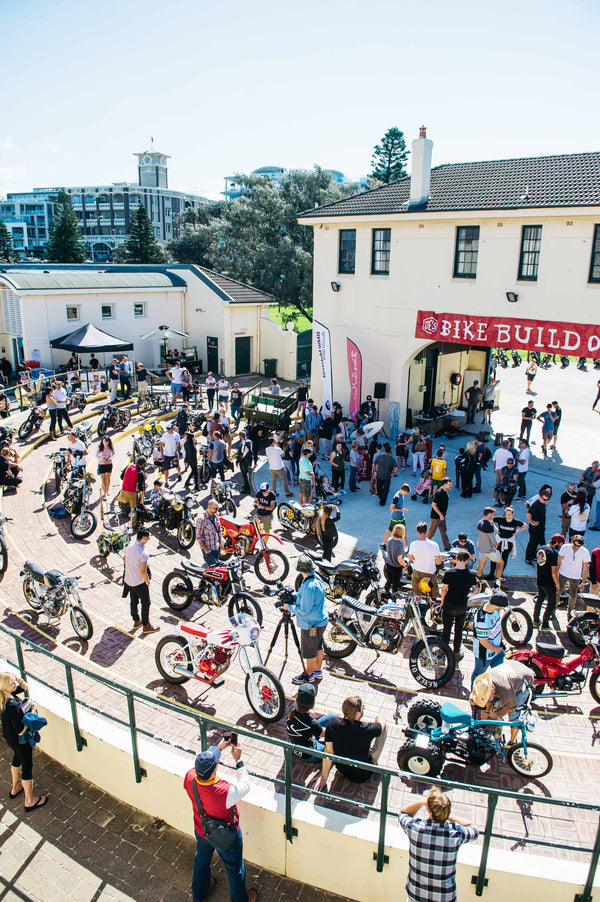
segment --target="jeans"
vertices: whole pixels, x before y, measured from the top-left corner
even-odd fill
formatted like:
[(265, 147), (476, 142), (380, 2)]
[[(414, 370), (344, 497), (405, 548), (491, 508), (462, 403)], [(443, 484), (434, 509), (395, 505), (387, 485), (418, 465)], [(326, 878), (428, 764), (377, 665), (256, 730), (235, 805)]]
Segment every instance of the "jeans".
[(445, 642), (449, 644), (452, 626), (454, 623), (453, 651), (455, 655), (460, 652), (466, 611), (457, 611), (447, 610), (445, 606), (442, 609), (442, 614), (443, 626), (442, 637)]
[(523, 419), (521, 423), (520, 438), (523, 438), (527, 441), (529, 441), (532, 425), (533, 420), (528, 418), (529, 419)]
[(72, 428), (72, 424), (67, 411), (66, 408), (58, 408), (57, 411), (58, 427), (61, 431), (63, 428), (63, 420), (69, 428)]
[(538, 547), (545, 544), (545, 525), (529, 526), (529, 539), (525, 554), (526, 561), (533, 561), (536, 556)]
[(518, 487), (518, 498), (526, 498), (527, 494), (526, 487), (526, 479), (527, 471), (523, 472), (518, 472), (518, 479), (517, 483)]
[(206, 552), (202, 551), (204, 560), (207, 566), (212, 566), (216, 565), (219, 561), (219, 554), (217, 550), (212, 550)]
[(466, 423), (474, 423), (474, 419), (477, 408), (477, 404), (472, 404), (474, 405), (469, 404), (467, 410)]
[(481, 475), (482, 468), (481, 464), (477, 463), (475, 474), (475, 488), (477, 492), (481, 492), (481, 483), (482, 473)]
[(231, 406), (231, 414), (236, 426), (239, 426), (241, 415), (241, 408), (236, 406)]
[(349, 485), (350, 491), (357, 491), (357, 485), (358, 467), (350, 465)]
[(120, 379), (121, 392), (124, 399), (129, 399), (131, 391), (131, 377), (128, 375), (120, 375), (119, 379)]
[(545, 600), (547, 602), (543, 620), (543, 625), (548, 626), (555, 611), (557, 599), (557, 591), (556, 586), (553, 582), (552, 585), (537, 585), (538, 595), (535, 603), (533, 618), (535, 622), (539, 622), (541, 617), (541, 611)]
[(225, 481), (224, 468), (224, 461), (216, 463), (211, 461), (210, 463), (211, 473), (211, 477), (214, 479), (218, 473), (219, 474), (223, 483)]
[(119, 382), (115, 379), (116, 380), (111, 379), (110, 382), (110, 401), (112, 402), (116, 401), (118, 388)]
[(516, 691), (517, 708), (508, 714), (508, 720), (512, 722), (519, 721), (521, 712), (521, 709), (530, 698), (531, 690), (526, 686), (523, 688)]
[(570, 618), (574, 611), (577, 604), (577, 599), (581, 581), (581, 578), (569, 578), (559, 574), (559, 579), (561, 594), (566, 591), (568, 595), (568, 617)]
[(293, 486), (294, 482), (294, 471), (293, 460), (284, 459), (283, 461), (286, 478), (287, 478), (289, 487)]
[(413, 452), (413, 475), (416, 475), (416, 471), (419, 467), (422, 471), (424, 469), (425, 461), (425, 452)]
[(248, 902), (248, 896), (245, 885), (245, 868), (243, 858), (243, 841), (241, 832), (238, 828), (237, 836), (232, 845), (226, 850), (217, 850), (208, 840), (196, 833), (197, 848), (194, 860), (192, 884), (192, 902), (200, 902), (205, 899), (210, 886), (212, 856), (216, 850), (226, 868), (229, 884), (229, 891), (232, 902)]
[(495, 667), (503, 662), (505, 655), (504, 649), (492, 658), (485, 661), (476, 656), (475, 661), (475, 665), (471, 681), (471, 688), (476, 677), (487, 670), (489, 668)]
[(595, 525), (596, 529), (600, 529), (600, 496), (599, 498), (597, 494), (596, 497), (596, 506)]
[(345, 485), (345, 468), (336, 468), (332, 467), (332, 488), (336, 491), (339, 489), (343, 490)]
[(377, 477), (377, 494), (380, 500), (380, 506), (384, 506), (387, 500), (391, 482), (390, 478), (381, 479)]
[(135, 621), (140, 620), (138, 611), (141, 604), (141, 620), (143, 626), (147, 626), (149, 622), (149, 617), (150, 601), (149, 588), (144, 582), (140, 584), (129, 588), (130, 606), (131, 618)]

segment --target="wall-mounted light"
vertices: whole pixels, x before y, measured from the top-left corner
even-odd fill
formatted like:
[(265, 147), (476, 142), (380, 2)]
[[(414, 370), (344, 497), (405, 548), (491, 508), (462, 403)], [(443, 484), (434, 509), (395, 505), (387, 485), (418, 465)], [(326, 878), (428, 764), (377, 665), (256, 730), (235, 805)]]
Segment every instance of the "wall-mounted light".
[(339, 292), (341, 288), (341, 284), (339, 282), (333, 281), (331, 283), (331, 287), (332, 291), (337, 292)]
[(423, 393), (427, 391), (427, 385), (425, 384), (423, 384), (419, 386), (419, 392), (421, 392)]
[(506, 294), (507, 300), (512, 303), (516, 303), (518, 300), (518, 294), (516, 293), (511, 291), (507, 291)]

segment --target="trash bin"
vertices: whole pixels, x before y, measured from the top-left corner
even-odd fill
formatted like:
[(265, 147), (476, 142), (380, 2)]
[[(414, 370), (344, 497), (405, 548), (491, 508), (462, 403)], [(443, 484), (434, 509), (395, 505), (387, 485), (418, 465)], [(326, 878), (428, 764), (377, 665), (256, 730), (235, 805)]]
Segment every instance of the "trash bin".
[(277, 358), (267, 358), (263, 360), (264, 366), (264, 373), (266, 377), (276, 377), (276, 372)]

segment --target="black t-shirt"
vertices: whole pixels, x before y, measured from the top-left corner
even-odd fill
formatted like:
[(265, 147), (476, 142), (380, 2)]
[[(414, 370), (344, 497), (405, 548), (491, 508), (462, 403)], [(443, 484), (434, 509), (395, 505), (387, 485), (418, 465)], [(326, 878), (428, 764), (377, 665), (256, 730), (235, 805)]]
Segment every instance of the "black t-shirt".
[(147, 381), (147, 370), (144, 368), (140, 368), (136, 370), (136, 376), (138, 381)]
[(537, 552), (537, 582), (538, 586), (553, 586), (555, 583), (552, 574), (552, 568), (557, 566), (558, 562), (558, 552), (549, 545), (544, 545), (539, 548)]
[[(291, 743), (313, 749), (316, 747), (315, 740), (320, 737), (322, 729), (312, 718), (310, 713), (301, 713), (296, 710), (293, 715), (286, 723), (288, 738)], [(299, 752), (298, 757), (303, 757)]]
[(232, 389), (230, 397), (230, 403), (232, 407), (241, 407), (243, 398), (243, 394), (241, 390), (237, 389)]
[(308, 395), (308, 387), (304, 386), (300, 386), (297, 390), (297, 400), (300, 402), (306, 402)]
[(259, 515), (272, 514), (271, 505), (276, 499), (275, 494), (270, 490), (266, 495), (261, 491), (256, 494), (256, 507)]
[(450, 612), (457, 612), (461, 613), (466, 611), (469, 591), (477, 581), (477, 575), (472, 571), (466, 568), (446, 572), (443, 579), (443, 583), (449, 587), (444, 602), (444, 609)]
[(474, 404), (478, 403), (481, 396), (482, 392), (481, 388), (473, 386), (469, 388), (465, 394), (467, 398), (469, 404)]
[(529, 420), (527, 419), (533, 420), (537, 415), (537, 409), (533, 408), (526, 407), (522, 409), (522, 419)]
[[(370, 746), (372, 741), (382, 733), (381, 723), (364, 723), (360, 721), (350, 722), (341, 717), (333, 717), (326, 728), (325, 741), (333, 743), (333, 750), (335, 755), (370, 763)], [(337, 765), (338, 770), (347, 778), (358, 783), (366, 782), (370, 776), (370, 772), (364, 769), (342, 765)]]
[(572, 494), (566, 491), (561, 494), (560, 501), (561, 505), (570, 504), (568, 505), (575, 503), (576, 499), (576, 495)]
[[(433, 500), (441, 514), (445, 517), (447, 512), (449, 499), (446, 490), (440, 489), (436, 492)], [(439, 519), (439, 516), (432, 506), (430, 515), (431, 519)]]
[(540, 501), (536, 499), (530, 507), (529, 512), (531, 519), (539, 523), (539, 528), (544, 528), (546, 523), (546, 504), (544, 504)]
[(333, 435), (334, 424), (331, 417), (325, 417), (322, 422), (319, 430), (321, 435), (327, 440), (331, 439)]
[(18, 698), (17, 693), (24, 691), (19, 687), (8, 699), (1, 716), (2, 728), (2, 734), (7, 743), (13, 748), (19, 745), (19, 739), (18, 735), (23, 729), (23, 714), (21, 706), (21, 699)]
[(555, 408), (552, 408), (556, 418), (554, 422), (554, 429), (556, 430), (560, 424), (560, 423), (562, 416), (562, 409), (559, 407)]
[(332, 469), (340, 470), (344, 470), (344, 457), (343, 452), (339, 452), (335, 451), (333, 455), (332, 465)]
[(497, 525), (500, 538), (510, 538), (524, 525), (522, 521), (514, 518), (510, 522), (504, 517), (494, 517), (494, 523)]

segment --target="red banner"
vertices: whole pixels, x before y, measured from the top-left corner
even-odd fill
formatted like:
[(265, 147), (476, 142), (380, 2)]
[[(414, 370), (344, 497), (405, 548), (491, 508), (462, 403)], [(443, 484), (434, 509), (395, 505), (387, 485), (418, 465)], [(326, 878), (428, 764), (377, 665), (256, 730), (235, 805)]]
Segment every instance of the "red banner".
[(433, 311), (418, 311), (415, 337), (436, 341), (478, 346), (544, 351), (577, 356), (600, 356), (600, 326), (538, 320), (520, 320), (502, 317), (486, 317), (475, 314), (437, 313)]
[(362, 374), (362, 359), (360, 351), (354, 342), (347, 338), (347, 355), (350, 387), (349, 414), (350, 418), (354, 420), (359, 411), (360, 405)]

